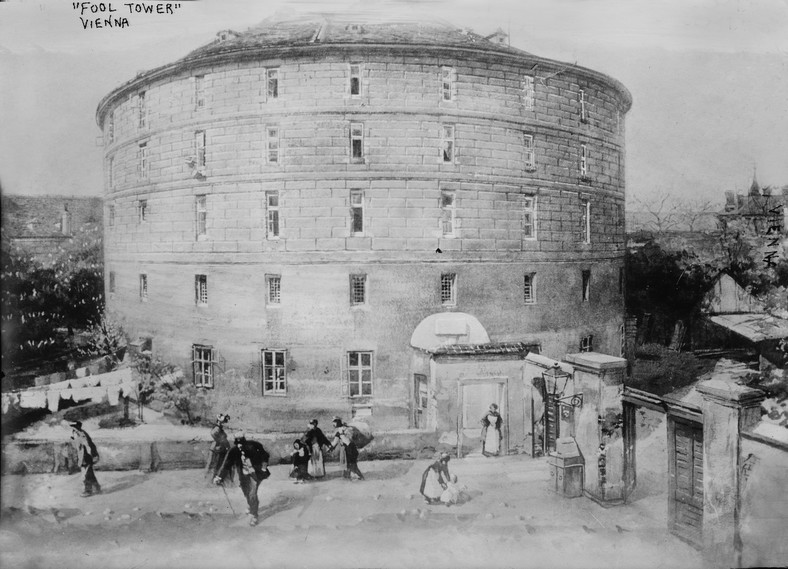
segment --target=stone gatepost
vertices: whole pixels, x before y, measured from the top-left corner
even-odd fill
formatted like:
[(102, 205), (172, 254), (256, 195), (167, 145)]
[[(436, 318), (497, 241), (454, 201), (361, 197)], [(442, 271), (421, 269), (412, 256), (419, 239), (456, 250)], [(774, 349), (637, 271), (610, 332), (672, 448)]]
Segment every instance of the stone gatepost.
[(579, 412), (575, 411), (575, 438), (585, 460), (585, 495), (604, 505), (613, 505), (624, 501), (624, 446), (622, 433), (623, 417), (622, 395), (627, 363), (625, 359), (594, 352), (567, 354), (565, 360), (574, 366), (575, 393), (583, 393), (583, 404)]
[(720, 379), (711, 379), (698, 384), (697, 391), (703, 396), (703, 500), (704, 504), (703, 527), (704, 563), (709, 567), (739, 567), (740, 538), (738, 534), (740, 457), (740, 433), (760, 420), (760, 404), (766, 396), (762, 391)]

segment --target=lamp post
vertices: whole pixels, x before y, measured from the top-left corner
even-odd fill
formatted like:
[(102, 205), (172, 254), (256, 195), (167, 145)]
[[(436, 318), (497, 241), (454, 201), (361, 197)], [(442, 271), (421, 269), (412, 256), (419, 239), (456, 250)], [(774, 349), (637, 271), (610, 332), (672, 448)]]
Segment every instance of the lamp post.
[[(545, 424), (543, 446), (543, 451), (545, 455), (551, 450), (555, 450), (555, 441), (560, 435), (560, 423), (559, 410), (565, 419), (569, 419), (574, 408), (581, 408), (583, 403), (583, 394), (573, 394), (564, 398), (564, 393), (569, 380), (573, 376), (561, 368), (559, 364), (555, 364), (542, 373), (545, 391)], [(559, 391), (558, 387), (560, 382), (563, 382)]]

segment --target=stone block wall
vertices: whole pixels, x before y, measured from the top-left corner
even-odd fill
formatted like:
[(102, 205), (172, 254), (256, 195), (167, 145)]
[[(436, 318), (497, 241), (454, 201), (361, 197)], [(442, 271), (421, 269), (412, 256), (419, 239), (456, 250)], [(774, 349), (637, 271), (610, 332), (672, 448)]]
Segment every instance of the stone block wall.
[[(106, 143), (107, 187), (104, 204), (115, 212), (105, 230), (105, 249), (109, 311), (119, 316), (130, 334), (155, 337), (154, 348), (162, 357), (189, 370), (193, 343), (214, 346), (226, 383), (216, 382), (217, 400), (276, 426), (314, 410), (352, 411), (344, 386), (348, 350), (373, 351), (373, 425), (400, 429), (409, 425), (410, 335), (421, 320), (435, 312), (454, 309), (477, 316), (493, 341), (533, 341), (554, 358), (579, 349), (580, 336), (594, 335), (594, 350), (618, 354), (624, 306), (618, 280), (624, 253), (624, 115), (631, 103), (620, 85), (598, 73), (530, 56), (428, 47), (324, 46), (252, 52), (176, 64), (142, 75), (109, 95), (98, 109)], [(287, 396), (262, 397), (260, 349), (287, 349)], [(367, 274), (367, 302), (361, 307), (349, 306), (349, 274)], [(440, 274), (455, 273), (459, 282), (456, 307), (440, 303)], [(362, 191), (364, 232), (354, 236), (351, 226), (351, 191)], [(280, 306), (267, 305), (265, 275), (281, 275), (282, 299)], [(443, 235), (442, 191), (453, 193), (453, 235)], [(267, 193), (278, 195), (279, 235), (269, 234)], [(363, 159), (351, 157), (351, 122), (363, 125)], [(207, 275), (209, 302), (203, 307), (195, 303), (195, 275)], [(523, 303), (523, 278), (536, 272), (536, 305)], [(453, 127), (454, 159), (445, 163), (441, 151), (445, 126)], [(526, 197), (535, 201), (535, 236), (524, 234)], [(447, 66), (455, 79), (452, 100), (442, 100), (441, 76)], [(349, 94), (350, 63), (360, 66), (360, 95)], [(581, 301), (581, 271), (592, 270), (590, 300)], [(535, 169), (526, 167), (525, 135), (534, 137)], [(590, 201), (590, 242), (586, 243), (583, 226), (584, 201)], [(205, 200), (205, 233), (198, 232), (197, 200)], [(277, 70), (277, 97), (267, 94), (267, 74)], [(534, 78), (533, 105), (528, 103), (524, 88), (527, 75)], [(193, 164), (204, 132), (206, 165)], [(148, 299), (140, 300), (140, 274), (147, 275)], [(586, 177), (580, 177), (581, 144), (586, 146)], [(271, 149), (279, 150), (276, 162), (268, 160)], [(587, 113), (581, 121), (581, 98)]]

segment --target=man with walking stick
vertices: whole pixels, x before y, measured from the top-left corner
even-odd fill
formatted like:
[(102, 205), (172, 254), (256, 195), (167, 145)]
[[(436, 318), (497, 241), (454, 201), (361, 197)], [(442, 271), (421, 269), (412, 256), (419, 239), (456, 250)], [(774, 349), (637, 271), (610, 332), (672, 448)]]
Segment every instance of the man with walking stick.
[(238, 476), (241, 489), (247, 501), (248, 506), (249, 522), (251, 526), (257, 525), (259, 501), (257, 495), (259, 484), (271, 475), (267, 468), (269, 456), (261, 443), (254, 441), (247, 441), (244, 433), (236, 433), (234, 441), (234, 446), (227, 454), (223, 465), (214, 480), (214, 484), (221, 485), (226, 477), (232, 480), (236, 471)]

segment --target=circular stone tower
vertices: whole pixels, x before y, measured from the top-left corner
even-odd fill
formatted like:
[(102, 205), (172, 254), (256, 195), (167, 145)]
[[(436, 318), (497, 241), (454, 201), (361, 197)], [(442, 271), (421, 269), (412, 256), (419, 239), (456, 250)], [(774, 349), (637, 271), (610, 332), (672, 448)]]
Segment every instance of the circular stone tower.
[(480, 328), (482, 336), (450, 332), (450, 342), (524, 342), (555, 358), (583, 349), (619, 355), (623, 323), (624, 207), (624, 117), (631, 105), (630, 93), (618, 82), (596, 71), (535, 56), (502, 43), (500, 33), (487, 38), (442, 24), (362, 21), (345, 16), (268, 20), (245, 32), (221, 31), (215, 40), (171, 64), (142, 73), (105, 96), (96, 113), (106, 143), (105, 246), (107, 308), (134, 337), (152, 337), (154, 351), (211, 391), (221, 408), (271, 429), (302, 428), (303, 419), (317, 413), (322, 417), (364, 406), (376, 428), (403, 428), (413, 424), (412, 335), (421, 322), (435, 314), (456, 313), (452, 326)]

